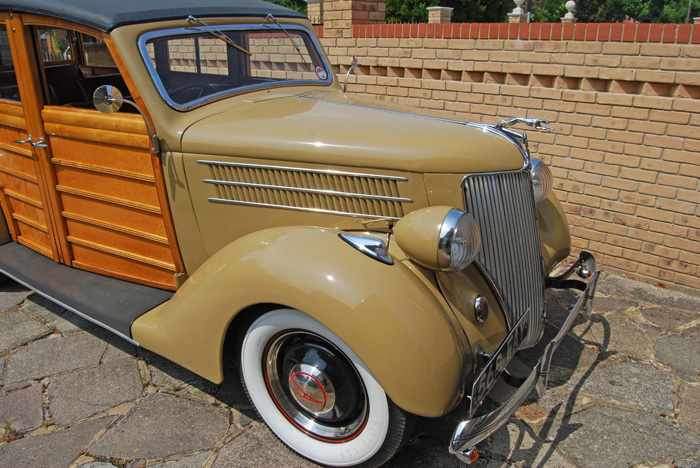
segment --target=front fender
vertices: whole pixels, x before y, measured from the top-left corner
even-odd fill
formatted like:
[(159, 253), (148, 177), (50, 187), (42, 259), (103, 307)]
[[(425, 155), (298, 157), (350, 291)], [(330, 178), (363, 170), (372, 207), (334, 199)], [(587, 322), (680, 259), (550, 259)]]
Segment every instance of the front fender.
[(168, 303), (140, 317), (132, 326), (132, 335), (141, 345), (217, 383), (223, 380), (222, 356), (224, 340), (229, 324), (240, 311), (255, 304), (274, 303), (297, 309), (313, 317), (331, 330), (353, 349), (398, 406), (409, 412), (428, 417), (440, 416), (452, 408), (461, 396), (464, 365), (460, 337), (448, 318), (444, 303), (407, 267), (400, 262), (387, 266), (359, 252), (338, 237), (339, 231), (332, 229), (288, 227), (265, 230), (239, 239), (221, 250), (199, 268)]

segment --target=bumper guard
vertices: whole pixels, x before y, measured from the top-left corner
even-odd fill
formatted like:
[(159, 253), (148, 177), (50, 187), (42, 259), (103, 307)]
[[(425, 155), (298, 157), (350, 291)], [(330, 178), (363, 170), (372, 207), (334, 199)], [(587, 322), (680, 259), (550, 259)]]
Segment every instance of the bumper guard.
[[(474, 460), (474, 446), (488, 437), (506, 423), (510, 417), (525, 400), (534, 388), (540, 398), (547, 388), (549, 370), (553, 355), (566, 334), (572, 327), (576, 317), (581, 313), (588, 320), (592, 311), (593, 301), (600, 273), (596, 268), (594, 256), (587, 252), (582, 252), (577, 262), (563, 274), (557, 277), (546, 277), (546, 287), (561, 289), (577, 289), (583, 291), (577, 302), (570, 311), (561, 328), (557, 334), (546, 347), (542, 356), (527, 378), (519, 379), (510, 377), (508, 383), (512, 385), (514, 381), (522, 382), (519, 387), (507, 402), (497, 409), (489, 413), (468, 419), (460, 423), (455, 430), (448, 450), (462, 461), (469, 463)], [(574, 272), (585, 278), (590, 278), (588, 284), (582, 281), (566, 279)]]

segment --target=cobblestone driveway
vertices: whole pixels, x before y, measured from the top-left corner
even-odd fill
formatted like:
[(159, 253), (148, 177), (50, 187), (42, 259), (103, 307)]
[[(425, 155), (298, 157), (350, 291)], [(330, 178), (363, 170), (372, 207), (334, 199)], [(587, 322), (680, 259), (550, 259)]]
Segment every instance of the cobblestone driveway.
[[(257, 467), (303, 467), (316, 466), (292, 454), (267, 430), (247, 401), (235, 371), (227, 368), (225, 384), (217, 386), (143, 349), (138, 349), (121, 339), (52, 304), (11, 281), (0, 285), (0, 468), (83, 467), (87, 468), (128, 467), (190, 468)], [(550, 389), (541, 400), (522, 406), (504, 429), (479, 446), (480, 460), (472, 466), (493, 468), (502, 467), (700, 467), (700, 298), (675, 293), (610, 275), (600, 282), (595, 314), (591, 323), (578, 323), (560, 347), (552, 368)], [(441, 419), (420, 419), (408, 444), (388, 467), (465, 467), (445, 450), (451, 432), (465, 410), (463, 406)], [(575, 296), (564, 293), (549, 295), (549, 320), (556, 325)], [(541, 347), (522, 355), (514, 365), (525, 370), (541, 352)], [(507, 392), (504, 384), (492, 394), (497, 399)], [(549, 323), (546, 334), (555, 330)]]

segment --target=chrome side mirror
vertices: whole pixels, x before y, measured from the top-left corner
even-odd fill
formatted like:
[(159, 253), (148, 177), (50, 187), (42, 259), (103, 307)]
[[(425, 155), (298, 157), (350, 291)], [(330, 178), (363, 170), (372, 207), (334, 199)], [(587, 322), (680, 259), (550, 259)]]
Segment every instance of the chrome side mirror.
[(357, 60), (354, 54), (352, 57), (351, 65), (346, 74), (343, 90), (344, 93), (348, 92), (347, 91), (347, 84), (349, 76), (353, 69), (360, 64)]
[(143, 110), (135, 103), (129, 100), (123, 98), (122, 94), (118, 88), (110, 85), (102, 85), (96, 89), (93, 95), (93, 103), (96, 109), (105, 114), (111, 114), (116, 112), (121, 108), (123, 104), (128, 104), (136, 108), (143, 118), (147, 126), (151, 142), (151, 151), (157, 155), (159, 152), (159, 142), (157, 136)]

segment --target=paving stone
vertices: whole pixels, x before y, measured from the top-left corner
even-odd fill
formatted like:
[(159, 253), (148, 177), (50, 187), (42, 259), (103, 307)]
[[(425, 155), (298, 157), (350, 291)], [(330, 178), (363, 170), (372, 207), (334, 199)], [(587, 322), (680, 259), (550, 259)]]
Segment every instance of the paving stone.
[[(578, 411), (591, 404), (591, 399), (578, 393), (570, 393), (557, 389), (550, 389), (543, 394), (541, 398), (536, 399), (536, 393), (531, 394), (532, 400), (529, 400), (516, 411), (516, 416), (527, 423), (532, 426), (539, 427), (548, 420), (555, 418), (561, 418)], [(578, 382), (572, 382), (572, 388), (578, 388)]]
[(273, 434), (268, 428), (261, 423), (241, 433), (224, 446), (217, 457), (212, 468), (227, 468), (233, 466), (239, 466), (249, 468), (268, 468), (272, 466), (283, 466), (287, 468), (305, 468), (319, 466), (298, 456), (292, 452), (280, 441)]
[(204, 452), (182, 458), (178, 460), (170, 461), (163, 463), (149, 466), (149, 468), (201, 468), (207, 460), (212, 453), (211, 451)]
[(594, 316), (591, 322), (577, 324), (572, 328), (573, 334), (590, 345), (595, 345), (602, 351), (612, 355), (621, 354), (641, 360), (647, 360), (651, 358), (651, 351), (650, 336), (626, 314), (613, 314), (605, 317)]
[(106, 363), (127, 358), (131, 358), (136, 356), (138, 352), (137, 346), (116, 335), (112, 334), (109, 338), (108, 345), (102, 359), (101, 363)]
[(94, 461), (80, 466), (80, 468), (114, 468), (114, 464), (98, 461)]
[(65, 311), (62, 315), (55, 318), (50, 324), (54, 328), (64, 335), (68, 335), (78, 333), (84, 331), (89, 331), (102, 330), (102, 327), (70, 311)]
[(225, 409), (187, 399), (166, 394), (155, 393), (139, 402), (131, 412), (96, 442), (88, 451), (94, 456), (115, 457), (133, 459), (136, 452), (139, 458), (161, 458), (190, 451), (210, 449), (228, 430), (228, 414)]
[(700, 296), (692, 296), (676, 291), (656, 287), (615, 275), (610, 274), (599, 283), (597, 292), (605, 295), (622, 297), (648, 304), (665, 307), (670, 307), (692, 311), (696, 311), (700, 310)]
[(141, 380), (137, 362), (133, 360), (123, 359), (115, 362), (64, 373), (53, 378), (48, 387), (48, 391), (51, 415), (58, 425), (63, 426), (116, 406), (122, 403), (136, 399), (143, 393), (143, 385)]
[(594, 313), (603, 314), (614, 312), (624, 312), (634, 307), (638, 307), (639, 303), (629, 300), (613, 297), (596, 296), (594, 300)]
[(39, 383), (24, 389), (15, 391), (5, 395), (0, 396), (0, 423), (10, 422), (13, 429), (22, 433), (30, 431), (39, 427), (43, 421), (42, 383)]
[(678, 460), (674, 461), (674, 468), (700, 468), (700, 458), (692, 458), (694, 459), (682, 460)]
[(5, 369), (5, 359), (4, 357), (0, 357), (0, 384), (4, 383), (3, 382), (4, 375)]
[(607, 407), (595, 406), (574, 414), (561, 421), (557, 420), (550, 426), (540, 432), (540, 436), (557, 444), (557, 448), (581, 468), (624, 468), (646, 462), (684, 455), (695, 451), (700, 445), (700, 437), (656, 415), (638, 411), (631, 411)]
[(628, 362), (595, 369), (579, 388), (580, 391), (601, 398), (639, 407), (660, 414), (674, 414), (674, 397), (672, 390), (675, 381), (673, 377), (649, 365)]
[(527, 466), (545, 466), (549, 468), (575, 468), (575, 466), (566, 460), (561, 454), (557, 452), (554, 446), (539, 439), (532, 430), (522, 422), (512, 418), (506, 425), (493, 434), (491, 453), (496, 456), (505, 458), (511, 463), (517, 463)]
[(30, 344), (26, 347), (12, 355), (8, 359), (5, 379), (5, 383), (17, 382), (44, 377), (48, 375), (90, 366), (97, 365), (106, 347), (105, 342), (87, 332), (67, 337), (53, 335)]
[(700, 325), (698, 326), (691, 327), (680, 332), (682, 336), (689, 337), (694, 339), (700, 341)]
[(38, 319), (44, 323), (47, 323), (52, 321), (65, 312), (64, 308), (35, 293), (29, 295), (21, 308), (22, 310)]
[(691, 428), (700, 433), (700, 388), (687, 386), (684, 390), (682, 394), (679, 410), (679, 421), (681, 425)]
[(653, 346), (657, 360), (677, 370), (682, 374), (689, 375), (694, 375), (700, 373), (700, 341), (692, 338), (682, 336), (672, 335), (654, 341)]
[(25, 287), (13, 281), (8, 281), (0, 284), (0, 313), (8, 310), (23, 302), (27, 296), (29, 296), (32, 292)]
[(167, 359), (154, 353), (142, 349), (140, 357), (147, 362), (151, 373), (151, 383), (155, 385), (171, 389), (180, 388), (187, 384), (197, 386), (202, 384), (206, 381), (202, 377)]
[(37, 436), (27, 436), (22, 439), (11, 442), (0, 449), (0, 466), (5, 468), (52, 467), (61, 468), (68, 467), (81, 453), (97, 433), (106, 427), (112, 422), (113, 418), (109, 417), (86, 421), (74, 426), (47, 435)]
[(51, 333), (51, 329), (41, 323), (33, 318), (19, 311), (14, 311), (0, 316), (0, 349), (10, 350), (34, 340), (38, 339)]
[(696, 312), (692, 312), (679, 310), (670, 310), (666, 308), (654, 307), (642, 309), (641, 313), (644, 318), (657, 327), (667, 330), (672, 330), (693, 320), (700, 318), (700, 314)]
[[(465, 468), (467, 465), (459, 460), (456, 456), (450, 454), (447, 448), (447, 443), (449, 439), (445, 439), (432, 433), (421, 430), (420, 425), (422, 420), (419, 420), (418, 425), (409, 440), (400, 452), (393, 457), (383, 468), (403, 468), (407, 467), (416, 468), (430, 468), (434, 467), (449, 468)], [(468, 468), (483, 468), (487, 463), (484, 457), (474, 463), (468, 466)], [(478, 446), (477, 451), (481, 450), (483, 446)], [(483, 455), (485, 450), (479, 452)]]

